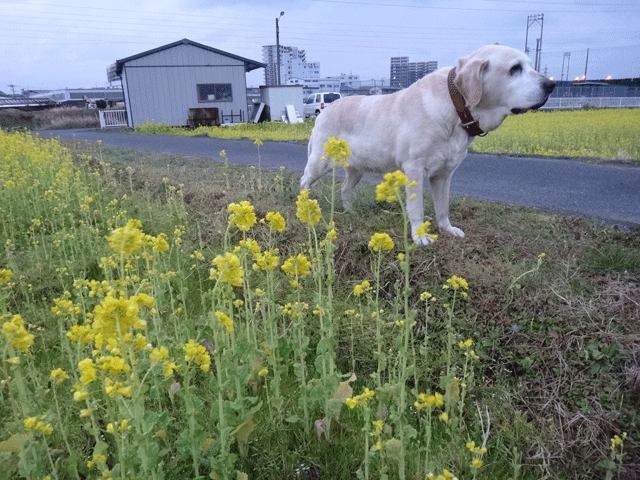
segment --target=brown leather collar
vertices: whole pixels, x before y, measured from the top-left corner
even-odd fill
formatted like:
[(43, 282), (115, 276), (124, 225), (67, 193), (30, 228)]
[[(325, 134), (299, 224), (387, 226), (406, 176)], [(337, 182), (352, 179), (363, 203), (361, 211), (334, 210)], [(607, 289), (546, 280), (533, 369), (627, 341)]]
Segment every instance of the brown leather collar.
[(450, 70), (448, 77), (448, 89), (453, 103), (457, 113), (461, 121), (462, 126), (470, 136), (483, 136), (487, 134), (480, 128), (477, 120), (475, 120), (466, 105), (466, 102), (463, 96), (456, 86), (454, 82), (456, 74), (456, 69), (455, 67)]

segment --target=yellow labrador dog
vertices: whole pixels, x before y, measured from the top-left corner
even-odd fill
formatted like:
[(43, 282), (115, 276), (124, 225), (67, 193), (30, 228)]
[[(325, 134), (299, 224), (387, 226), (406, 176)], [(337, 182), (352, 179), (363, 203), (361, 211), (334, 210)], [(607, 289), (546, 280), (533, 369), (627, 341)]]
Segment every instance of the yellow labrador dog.
[(390, 95), (346, 97), (330, 104), (317, 118), (308, 147), (308, 160), (301, 182), (301, 189), (305, 190), (331, 169), (328, 162), (321, 160), (324, 154), (323, 145), (330, 136), (347, 140), (352, 152), (342, 190), (343, 206), (350, 211), (352, 190), (366, 172), (387, 172), (399, 169), (412, 181), (416, 180), (418, 194), (407, 201), (407, 210), (414, 241), (422, 246), (433, 242), (430, 238), (416, 235), (416, 230), (424, 221), (422, 188), (425, 171), (429, 180), (434, 201), (435, 215), (439, 229), (455, 236), (464, 237), (464, 231), (451, 225), (449, 218), (449, 193), (452, 174), (465, 158), (468, 149), (476, 137), (496, 129), (508, 115), (521, 113), (542, 107), (555, 87), (554, 82), (534, 70), (528, 57), (520, 51), (505, 46), (486, 46), (458, 60), (456, 68), (443, 68), (426, 76), (407, 88)]

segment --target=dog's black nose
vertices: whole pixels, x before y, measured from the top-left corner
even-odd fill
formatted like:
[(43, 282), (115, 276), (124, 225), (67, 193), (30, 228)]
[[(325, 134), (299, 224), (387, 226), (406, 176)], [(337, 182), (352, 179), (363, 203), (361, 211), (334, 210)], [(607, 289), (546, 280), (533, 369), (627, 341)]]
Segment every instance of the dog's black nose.
[(556, 84), (553, 80), (549, 79), (548, 79), (544, 81), (543, 87), (545, 94), (550, 95), (553, 91), (555, 88)]

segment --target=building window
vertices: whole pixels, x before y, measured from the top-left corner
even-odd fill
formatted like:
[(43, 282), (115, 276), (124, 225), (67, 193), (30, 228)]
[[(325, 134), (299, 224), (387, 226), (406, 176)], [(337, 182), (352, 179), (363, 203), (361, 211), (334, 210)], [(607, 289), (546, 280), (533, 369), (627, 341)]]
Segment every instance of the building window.
[(231, 84), (197, 84), (198, 102), (202, 103), (209, 102), (230, 102), (233, 100), (232, 93), (232, 88)]

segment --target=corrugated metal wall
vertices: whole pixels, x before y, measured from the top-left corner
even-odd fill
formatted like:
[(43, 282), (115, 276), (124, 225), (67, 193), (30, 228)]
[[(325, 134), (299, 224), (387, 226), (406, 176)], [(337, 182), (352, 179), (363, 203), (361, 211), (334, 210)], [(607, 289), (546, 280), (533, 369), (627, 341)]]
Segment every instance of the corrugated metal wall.
[[(193, 46), (183, 44), (124, 63), (123, 71), (123, 84), (131, 126), (138, 126), (147, 121), (156, 123), (163, 122), (176, 126), (187, 125), (189, 108), (218, 108), (222, 117), (233, 112), (236, 116), (241, 110), (247, 120), (247, 103), (245, 65), (242, 61)], [(232, 101), (216, 102), (198, 102), (197, 84), (221, 84), (232, 84)]]

